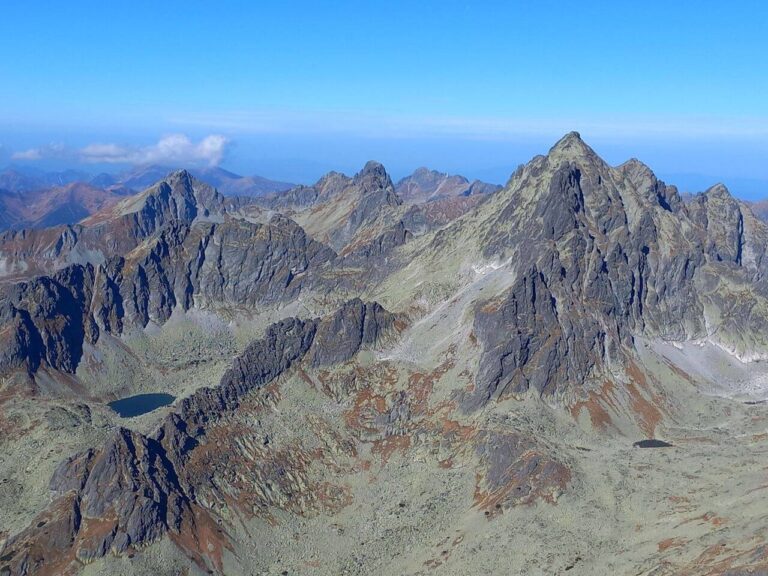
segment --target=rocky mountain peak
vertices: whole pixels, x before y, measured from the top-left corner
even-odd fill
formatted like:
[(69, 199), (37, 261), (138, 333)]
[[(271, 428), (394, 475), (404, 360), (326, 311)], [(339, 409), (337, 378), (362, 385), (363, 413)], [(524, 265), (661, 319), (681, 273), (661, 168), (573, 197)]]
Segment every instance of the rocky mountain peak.
[(383, 165), (378, 162), (373, 160), (369, 160), (358, 174), (358, 176), (363, 176), (373, 174), (380, 176), (386, 176), (386, 171)]
[(578, 132), (573, 131), (568, 133), (555, 144), (549, 151), (548, 156), (549, 160), (580, 162), (578, 161), (603, 162), (592, 148), (585, 143)]
[(391, 179), (383, 165), (378, 162), (370, 160), (366, 163), (362, 170), (355, 175), (354, 179), (354, 183), (363, 187), (364, 191), (390, 188), (394, 189)]
[(637, 158), (632, 158), (617, 167), (617, 170), (634, 182), (646, 179), (655, 178), (655, 175), (649, 167)]
[(424, 166), (418, 168), (413, 172), (412, 177), (417, 178), (423, 178), (435, 175), (441, 174), (434, 170), (432, 170)]
[(353, 180), (353, 187), (358, 188), (362, 198), (371, 197), (375, 197), (379, 203), (395, 206), (401, 204), (402, 200), (396, 195), (394, 186), (390, 177), (383, 165), (375, 161), (368, 161), (362, 170), (356, 174)]
[(725, 201), (734, 202), (736, 201), (728, 189), (725, 185), (721, 183), (717, 183), (705, 191), (704, 194), (708, 199), (716, 199), (720, 201)]
[(172, 172), (167, 176), (166, 180), (170, 183), (178, 182), (179, 183), (187, 186), (192, 187), (192, 181), (193, 177), (187, 169), (180, 169)]

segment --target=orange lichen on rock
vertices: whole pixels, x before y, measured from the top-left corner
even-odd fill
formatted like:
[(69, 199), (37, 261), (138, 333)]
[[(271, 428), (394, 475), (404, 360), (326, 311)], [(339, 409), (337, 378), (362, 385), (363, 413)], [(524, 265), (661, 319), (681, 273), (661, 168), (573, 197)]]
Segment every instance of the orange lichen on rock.
[[(645, 375), (639, 367), (633, 362), (629, 360), (626, 371), (631, 381), (625, 386), (630, 396), (630, 407), (638, 420), (638, 424), (643, 432), (650, 438), (654, 437), (656, 428), (661, 421), (663, 417), (662, 413), (659, 407), (661, 403), (661, 398), (657, 395), (652, 394)], [(651, 400), (649, 400), (642, 394), (641, 389), (651, 396)]]
[(375, 433), (377, 429), (373, 422), (377, 415), (382, 414), (386, 411), (386, 399), (382, 396), (377, 394), (370, 388), (364, 388), (356, 394), (352, 408), (346, 411), (344, 415), (345, 422), (348, 428), (355, 430)]
[(476, 441), (476, 449), (482, 466), (481, 471), (476, 474), (476, 484), (474, 494), (474, 506), (485, 510), (487, 516), (492, 517), (502, 512), (505, 507), (532, 503), (538, 499), (551, 503), (555, 503), (560, 493), (564, 492), (571, 480), (571, 472), (568, 467), (550, 457), (537, 447), (534, 440), (512, 433), (484, 432), (480, 433)]
[(219, 573), (223, 573), (223, 556), (225, 550), (233, 551), (232, 546), (226, 534), (206, 510), (196, 505), (192, 505), (192, 515), (183, 519), (178, 532), (174, 531), (169, 532), (170, 540), (187, 553), (190, 558), (201, 568), (206, 570), (212, 565)]
[(411, 447), (411, 437), (406, 435), (395, 435), (374, 441), (371, 449), (371, 453), (380, 455), (382, 464), (386, 464), (393, 453), (399, 450), (404, 451)]
[(658, 542), (658, 551), (661, 552), (674, 548), (682, 547), (687, 541), (681, 538), (668, 538)]
[(583, 409), (586, 409), (589, 415), (592, 426), (600, 430), (605, 430), (614, 425), (605, 403), (613, 408), (616, 406), (612, 399), (615, 388), (612, 382), (606, 381), (603, 385), (600, 391), (589, 391), (587, 399), (578, 401), (570, 406), (570, 412), (573, 418), (577, 420)]

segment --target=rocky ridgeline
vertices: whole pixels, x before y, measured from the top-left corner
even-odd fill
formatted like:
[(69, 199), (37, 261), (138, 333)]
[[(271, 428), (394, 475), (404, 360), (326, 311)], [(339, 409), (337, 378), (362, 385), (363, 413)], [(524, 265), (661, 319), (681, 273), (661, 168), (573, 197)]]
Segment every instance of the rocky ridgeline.
[[(330, 247), (311, 239), (295, 221), (275, 213), (264, 224), (230, 216), (227, 210), (239, 208), (227, 202), (212, 188), (181, 170), (137, 196), (130, 197), (104, 212), (95, 215), (80, 225), (57, 229), (14, 232), (0, 238), (0, 252), (7, 270), (23, 271), (23, 280), (0, 287), (0, 325), (9, 327), (0, 336), (4, 345), (0, 354), (0, 372), (23, 370), (33, 373), (43, 366), (71, 373), (77, 368), (84, 343), (95, 344), (103, 332), (113, 334), (166, 322), (175, 309), (187, 310), (194, 307), (250, 309), (295, 299), (302, 289), (317, 282), (319, 271), (335, 263), (341, 266), (373, 267), (377, 259), (408, 241), (410, 235), (401, 222), (357, 243), (340, 260)], [(391, 181), (381, 165), (371, 162), (353, 178), (332, 174), (317, 184), (317, 198), (351, 202), (352, 211), (345, 220), (345, 231), (334, 230), (333, 238), (351, 238), (357, 230), (376, 218), (383, 207), (400, 206)], [(303, 190), (299, 187), (279, 197), (289, 198)], [(325, 291), (339, 284), (333, 280), (325, 284)]]
[(68, 458), (58, 467), (50, 483), (55, 501), (26, 530), (8, 540), (0, 554), (0, 569), (15, 575), (63, 573), (73, 561), (87, 562), (112, 552), (119, 554), (154, 541), (166, 533), (193, 530), (201, 520), (194, 514), (204, 508), (195, 496), (207, 484), (209, 471), (190, 466), (190, 453), (206, 442), (206, 433), (217, 420), (233, 413), (245, 397), (273, 381), (297, 363), (304, 361), (315, 368), (348, 361), (363, 347), (374, 345), (394, 328), (396, 317), (377, 304), (351, 300), (329, 317), (306, 321), (290, 318), (270, 326), (263, 338), (250, 344), (214, 388), (203, 388), (182, 402), (174, 413), (169, 414), (155, 434), (148, 436), (122, 428), (117, 429), (103, 446)]
[[(259, 202), (284, 214), (259, 224), (231, 212), (214, 191), (181, 173), (74, 228), (7, 234), (0, 240), (4, 276), (24, 275), (23, 281), (3, 284), (0, 305), (0, 371), (52, 369), (70, 373), (78, 367), (85, 343), (96, 343), (103, 333), (118, 334), (167, 321), (173, 311), (197, 307), (249, 309), (296, 300), (304, 288), (331, 295), (363, 293), (405, 263), (397, 254), (414, 257), (417, 266), (459, 258), (459, 273), (433, 316), (437, 331), (467, 327), (466, 351), (473, 355), (438, 395), (437, 408), (426, 401), (456, 356), (445, 349), (445, 366), (427, 366), (428, 354), (406, 368), (393, 357), (344, 370), (317, 370), (346, 364), (360, 349), (389, 337), (396, 317), (377, 305), (353, 299), (331, 316), (312, 320), (286, 319), (272, 326), (236, 360), (216, 388), (203, 388), (181, 402), (152, 436), (119, 428), (104, 445), (66, 460), (50, 481), (56, 500), (28, 529), (9, 539), (0, 555), (0, 568), (15, 574), (60, 573), (77, 560), (86, 562), (112, 552), (123, 553), (168, 535), (204, 565), (220, 570), (213, 551), (226, 544), (211, 504), (219, 498), (261, 510), (274, 506), (292, 512), (344, 499), (343, 489), (328, 482), (311, 490), (308, 469), (312, 458), (291, 446), (283, 452), (245, 445), (246, 460), (218, 452), (210, 438), (236, 436), (238, 409), (295, 365), (325, 373), (312, 384), (350, 401), (341, 426), (369, 442), (384, 463), (393, 450), (409, 450), (418, 437), (435, 439), (436, 448), (457, 448), (439, 464), (448, 470), (458, 450), (470, 451), (483, 467), (476, 479), (474, 505), (492, 517), (508, 503), (529, 503), (540, 497), (554, 501), (571, 480), (571, 469), (526, 433), (506, 427), (485, 430), (477, 423), (496, 399), (530, 393), (574, 407), (588, 395), (598, 423), (611, 420), (599, 392), (606, 382), (612, 386), (611, 409), (633, 411), (650, 438), (660, 411), (652, 389), (635, 387), (634, 408), (621, 400), (631, 381), (646, 378), (636, 363), (636, 337), (680, 341), (707, 339), (743, 359), (768, 358), (768, 287), (766, 280), (768, 228), (720, 185), (686, 203), (638, 160), (610, 168), (574, 132), (515, 172), (504, 190), (475, 202), (473, 194), (433, 198), (428, 208), (406, 207), (382, 166), (372, 162), (352, 178), (333, 172), (311, 187), (299, 187)], [(474, 285), (480, 276), (463, 276), (479, 256), (497, 264), (490, 282)], [(415, 286), (402, 289), (403, 308), (420, 315)], [(423, 194), (440, 178), (427, 175), (415, 194)], [(450, 306), (463, 306), (458, 323), (452, 323)], [(398, 252), (398, 246), (417, 241), (416, 249)], [(252, 470), (246, 486), (238, 470)], [(191, 542), (205, 543), (206, 549), (193, 551)], [(228, 500), (215, 491), (225, 484)]]
[(220, 221), (226, 211), (226, 201), (215, 189), (192, 178), (187, 171), (183, 170), (171, 174), (165, 179), (137, 195), (129, 197), (92, 215), (79, 224), (35, 230), (6, 231), (0, 234), (0, 261), (4, 262), (0, 270), (0, 277), (29, 276), (35, 273), (48, 273), (75, 263), (100, 263), (113, 256), (125, 255), (145, 241), (166, 228), (177, 226), (190, 226), (193, 222), (206, 219)]
[[(477, 204), (471, 222), (455, 221), (420, 249), (425, 253), (442, 251), (440, 242), (458, 230), (466, 240), (478, 243), (485, 259), (513, 262), (516, 280), (505, 293), (479, 303), (474, 313), (474, 330), (482, 346), (476, 386), (463, 403), (470, 411), (503, 394), (529, 391), (552, 395), (604, 376), (610, 362), (620, 368), (632, 354), (635, 335), (677, 340), (715, 338), (718, 344), (747, 359), (768, 353), (768, 343), (762, 340), (768, 321), (755, 302), (765, 302), (768, 230), (720, 185), (684, 204), (676, 189), (658, 180), (648, 168), (634, 159), (616, 168), (608, 166), (574, 132), (515, 172), (504, 190)], [(3, 287), (0, 320), (4, 326), (0, 370), (25, 369), (33, 372), (43, 365), (72, 373), (77, 366), (84, 342), (95, 343), (102, 332), (120, 334), (126, 329), (164, 323), (176, 308), (229, 306), (254, 310), (260, 304), (292, 301), (307, 285), (325, 292), (341, 288), (355, 294), (367, 280), (384, 277), (402, 264), (389, 255), (430, 227), (424, 213), (417, 217), (404, 206), (383, 166), (371, 161), (353, 178), (332, 172), (312, 187), (299, 187), (263, 200), (272, 209), (291, 213), (342, 252), (310, 238), (301, 225), (283, 215), (261, 224), (231, 217), (218, 193), (183, 171), (67, 232), (44, 250), (47, 231), (17, 234), (25, 238), (0, 242), (7, 269), (18, 256), (36, 252), (47, 263), (98, 254), (83, 264), (72, 264), (52, 274)], [(429, 174), (407, 185), (427, 189), (443, 180)], [(730, 298), (736, 285), (749, 285), (748, 297)], [(471, 196), (430, 201), (433, 206)], [(29, 269), (40, 265), (35, 257), (29, 257)], [(363, 270), (360, 276), (349, 276), (348, 270)]]
[(486, 183), (479, 180), (470, 181), (465, 177), (458, 175), (450, 175), (422, 167), (416, 170), (410, 175), (400, 180), (397, 184), (395, 190), (405, 203), (418, 204), (429, 203), (450, 198), (474, 196), (479, 195), (489, 195), (500, 190), (501, 186)]
[(34, 372), (42, 365), (73, 373), (79, 362), (84, 342), (95, 343), (102, 332), (118, 334), (129, 328), (143, 328), (151, 322), (162, 325), (176, 308), (187, 310), (194, 306), (254, 308), (259, 304), (287, 301), (295, 298), (313, 272), (336, 256), (330, 249), (308, 238), (302, 229), (294, 224), (265, 225), (236, 220), (222, 222), (174, 226), (164, 230), (142, 251), (128, 257), (114, 256), (99, 264), (71, 265), (53, 274), (3, 287), (0, 302), (0, 324), (10, 327), (1, 335), (4, 345), (0, 354), (0, 372), (21, 368)]
[[(685, 205), (674, 187), (667, 186), (635, 159), (613, 169), (600, 159), (574, 132), (559, 142), (547, 156), (537, 157), (515, 173), (503, 195), (504, 201), (489, 214), (482, 244), (486, 258), (513, 261), (518, 274), (513, 286), (500, 296), (480, 304), (475, 312), (474, 329), (483, 347), (475, 392), (467, 396), (464, 407), (473, 410), (506, 393), (522, 393), (531, 388), (543, 395), (569, 393), (569, 388), (606, 377), (608, 364), (621, 368), (633, 354), (634, 337), (638, 335), (676, 341), (710, 338), (740, 356), (768, 353), (763, 335), (768, 327), (768, 317), (755, 302), (766, 302), (766, 285), (768, 230), (720, 184)], [(750, 286), (747, 294), (735, 286)]]

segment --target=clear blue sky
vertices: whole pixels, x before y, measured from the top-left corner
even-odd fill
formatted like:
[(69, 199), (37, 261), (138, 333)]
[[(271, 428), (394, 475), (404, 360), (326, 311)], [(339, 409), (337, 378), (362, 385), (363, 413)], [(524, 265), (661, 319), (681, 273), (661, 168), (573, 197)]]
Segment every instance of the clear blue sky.
[[(583, 0), (579, 2), (220, 2), (204, 1), (125, 2), (8, 0), (0, 11), (0, 163), (64, 163), (89, 162), (103, 168), (101, 152), (117, 163), (162, 158), (168, 147), (156, 143), (169, 134), (187, 135), (175, 157), (192, 162), (217, 161), (237, 171), (307, 181), (332, 168), (352, 172), (370, 157), (380, 159), (398, 176), (420, 165), (501, 181), (532, 154), (542, 152), (565, 131), (576, 129), (610, 162), (637, 155), (669, 180), (720, 179), (746, 195), (757, 194), (768, 174), (768, 9), (764, 2), (611, 2)], [(209, 135), (224, 136), (220, 143), (199, 144)]]

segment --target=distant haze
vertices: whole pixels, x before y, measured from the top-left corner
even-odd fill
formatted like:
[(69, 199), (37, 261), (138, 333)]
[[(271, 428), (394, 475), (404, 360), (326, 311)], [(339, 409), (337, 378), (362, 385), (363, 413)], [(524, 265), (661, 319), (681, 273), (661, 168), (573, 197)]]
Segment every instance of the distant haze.
[(201, 3), (193, 9), (179, 0), (157, 3), (102, 4), (77, 0), (66, 3), (8, 3), (0, 20), (0, 79), (0, 168), (10, 163), (60, 169), (119, 170), (140, 163), (205, 167), (219, 165), (238, 173), (296, 182), (311, 182), (330, 169), (353, 173), (368, 159), (380, 160), (396, 178), (421, 165), (503, 184), (517, 165), (545, 151), (566, 132), (578, 129), (608, 161), (616, 163), (637, 155), (662, 177), (694, 191), (721, 180), (741, 197), (768, 196), (768, 74), (764, 57), (768, 50), (768, 7), (750, 0), (728, 4), (706, 0), (696, 6), (652, 0), (632, 7), (595, 1), (526, 3), (406, 2), (396, 0), (384, 6), (355, 3)]

